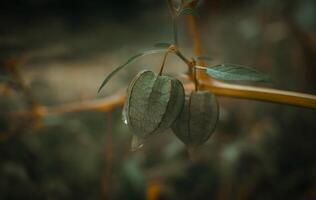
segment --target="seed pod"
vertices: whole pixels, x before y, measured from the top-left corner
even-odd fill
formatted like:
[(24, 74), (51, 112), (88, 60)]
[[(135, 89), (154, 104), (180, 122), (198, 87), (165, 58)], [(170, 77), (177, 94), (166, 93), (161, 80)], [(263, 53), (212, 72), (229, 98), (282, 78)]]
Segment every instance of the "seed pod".
[(169, 76), (158, 75), (151, 71), (146, 70), (139, 73), (132, 81), (129, 86), (123, 112), (123, 119), (124, 121), (135, 135), (140, 138), (147, 138), (149, 135), (161, 132), (170, 127), (181, 111), (184, 103), (184, 90), (181, 82), (178, 80)]
[(217, 100), (214, 94), (204, 91), (199, 91), (197, 92), (192, 92), (186, 95), (185, 99), (185, 103), (182, 111), (177, 119), (172, 126), (172, 129), (176, 136), (189, 147), (195, 147), (201, 145), (206, 142), (214, 131), (218, 120), (219, 114), (219, 109)]

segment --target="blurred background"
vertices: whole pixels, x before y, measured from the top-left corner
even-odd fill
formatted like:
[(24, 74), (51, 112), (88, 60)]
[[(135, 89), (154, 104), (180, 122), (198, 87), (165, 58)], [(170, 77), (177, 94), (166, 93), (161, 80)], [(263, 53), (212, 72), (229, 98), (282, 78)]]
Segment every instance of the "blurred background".
[[(78, 112), (63, 112), (47, 113), (42, 109), (63, 105), (77, 105), (81, 102), (98, 102), (105, 98), (124, 92), (131, 78), (142, 69), (158, 70), (162, 60), (162, 55), (149, 56), (138, 61), (121, 72), (97, 95), (97, 90), (104, 77), (112, 70), (138, 52), (151, 48), (156, 42), (172, 42), (172, 26), (166, 2), (155, 0), (95, 1), (73, 0), (2, 0), (0, 6), (0, 199), (191, 199), (297, 199), (316, 200), (316, 110), (283, 105), (223, 97), (219, 97), (221, 113), (217, 129), (210, 139), (198, 152), (199, 159), (194, 162), (190, 161), (185, 147), (170, 131), (156, 136), (145, 143), (143, 148), (135, 152), (130, 151), (131, 133), (121, 120), (121, 106), (105, 112), (86, 110)], [(197, 7), (199, 14), (199, 29), (201, 34), (204, 54), (212, 58), (207, 64), (213, 65), (225, 62), (251, 66), (272, 76), (274, 84), (268, 85), (276, 88), (316, 94), (316, 0), (201, 0)], [(192, 41), (185, 17), (179, 23), (180, 48), (189, 57), (194, 55)], [(167, 61), (166, 72), (178, 77), (185, 71), (183, 63), (173, 56)]]

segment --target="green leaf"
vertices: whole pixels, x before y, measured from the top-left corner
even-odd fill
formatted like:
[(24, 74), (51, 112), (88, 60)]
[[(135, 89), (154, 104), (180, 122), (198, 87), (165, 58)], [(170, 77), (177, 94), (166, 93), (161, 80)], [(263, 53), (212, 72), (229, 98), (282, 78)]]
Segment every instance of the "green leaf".
[(179, 14), (179, 16), (188, 15), (192, 15), (197, 17), (198, 15), (197, 11), (195, 10), (197, 9), (191, 8), (184, 8)]
[(98, 90), (99, 93), (101, 90), (112, 77), (119, 71), (125, 67), (129, 64), (130, 64), (141, 57), (152, 54), (167, 52), (166, 51), (165, 49), (154, 49), (152, 50), (148, 50), (141, 53), (135, 55), (128, 59), (126, 62), (115, 69), (107, 76), (106, 77), (102, 83)]
[(269, 76), (263, 73), (249, 67), (239, 65), (231, 64), (222, 64), (214, 67), (207, 67), (206, 69), (206, 73), (210, 76), (216, 79), (222, 80), (235, 81), (256, 81), (261, 82), (259, 81), (266, 82), (270, 82), (271, 80)]
[(162, 42), (154, 44), (154, 47), (161, 48), (167, 48), (172, 44), (170, 43), (165, 42)]

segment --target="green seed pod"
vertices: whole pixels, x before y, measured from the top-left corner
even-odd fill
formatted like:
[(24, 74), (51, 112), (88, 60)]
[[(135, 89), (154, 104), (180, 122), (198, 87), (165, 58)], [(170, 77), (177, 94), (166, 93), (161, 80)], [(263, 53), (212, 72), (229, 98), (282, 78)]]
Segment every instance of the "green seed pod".
[(199, 91), (197, 92), (192, 92), (186, 95), (185, 99), (185, 103), (182, 111), (177, 119), (172, 126), (172, 129), (176, 136), (189, 147), (195, 147), (201, 145), (206, 142), (214, 131), (218, 120), (219, 114), (219, 108), (217, 100), (214, 94), (204, 91)]
[(146, 70), (139, 73), (131, 82), (128, 88), (127, 95), (123, 111), (123, 120), (137, 137), (145, 139), (150, 135), (161, 132), (169, 128), (178, 116), (182, 109), (184, 102), (184, 89), (181, 82), (178, 80), (169, 76), (159, 75), (151, 71)]

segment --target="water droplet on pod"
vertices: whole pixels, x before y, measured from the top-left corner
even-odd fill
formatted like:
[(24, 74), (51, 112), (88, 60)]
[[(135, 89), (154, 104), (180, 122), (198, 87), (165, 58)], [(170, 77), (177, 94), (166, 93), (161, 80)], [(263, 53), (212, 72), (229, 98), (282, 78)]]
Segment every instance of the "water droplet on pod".
[(127, 114), (127, 104), (124, 104), (124, 106), (122, 112), (122, 120), (125, 125), (128, 125)]

